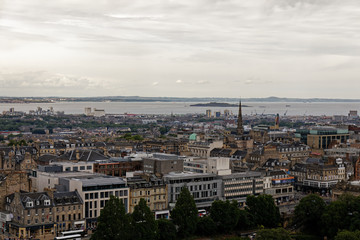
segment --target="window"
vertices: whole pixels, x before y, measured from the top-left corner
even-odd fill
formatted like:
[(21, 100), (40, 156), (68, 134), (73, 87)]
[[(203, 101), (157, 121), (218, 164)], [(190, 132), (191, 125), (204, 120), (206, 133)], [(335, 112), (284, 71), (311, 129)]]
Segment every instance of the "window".
[(65, 221), (65, 215), (62, 215), (62, 221)]
[(30, 216), (30, 210), (28, 210), (27, 213), (28, 216)]
[(68, 220), (71, 221), (71, 214), (68, 215)]
[(45, 206), (49, 206), (50, 204), (50, 200), (45, 200), (44, 203)]
[(73, 171), (78, 171), (78, 167), (73, 167)]
[(80, 170), (85, 170), (85, 166), (80, 166)]
[(35, 214), (38, 215), (38, 209), (35, 209)]
[(42, 209), (42, 215), (44, 215), (44, 209)]
[(92, 170), (92, 166), (87, 166), (87, 168), (86, 166), (87, 170)]
[(86, 200), (89, 199), (89, 194), (85, 194), (85, 198)]
[(33, 207), (33, 203), (34, 202), (30, 201), (26, 203), (26, 207)]
[(78, 219), (81, 219), (81, 215), (82, 214), (78, 213)]
[(73, 220), (76, 220), (76, 214), (73, 214)]
[(56, 216), (56, 221), (59, 222), (59, 215)]

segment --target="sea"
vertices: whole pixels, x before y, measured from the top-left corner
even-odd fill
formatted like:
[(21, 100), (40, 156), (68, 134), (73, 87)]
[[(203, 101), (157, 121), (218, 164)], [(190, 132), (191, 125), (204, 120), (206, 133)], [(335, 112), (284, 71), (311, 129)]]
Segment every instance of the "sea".
[[(234, 114), (238, 114), (238, 107), (194, 107), (189, 105), (199, 103), (183, 102), (55, 102), (53, 103), (30, 103), (26, 104), (22, 103), (0, 103), (0, 112), (7, 111), (11, 108), (13, 108), (17, 111), (23, 111), (28, 113), (31, 110), (36, 110), (39, 106), (44, 110), (46, 110), (53, 106), (54, 111), (62, 111), (66, 114), (83, 114), (86, 107), (101, 109), (105, 110), (106, 114), (153, 114), (157, 115), (162, 114), (172, 114), (176, 115), (193, 114), (205, 114), (206, 110), (210, 109), (212, 113), (220, 111), (222, 113), (226, 110), (228, 110)], [(360, 102), (287, 102), (243, 102), (242, 114), (247, 115), (269, 115), (280, 114), (280, 116), (302, 116), (306, 115), (319, 116), (348, 115), (350, 110), (355, 110), (360, 112)]]

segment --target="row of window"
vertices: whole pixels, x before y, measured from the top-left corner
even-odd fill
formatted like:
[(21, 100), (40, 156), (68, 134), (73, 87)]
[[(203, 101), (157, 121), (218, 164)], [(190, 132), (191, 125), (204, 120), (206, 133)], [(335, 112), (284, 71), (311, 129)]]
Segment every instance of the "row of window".
[[(74, 215), (68, 214), (68, 218), (66, 220), (66, 215), (61, 215), (61, 220), (62, 222), (66, 221), (70, 221), (81, 220), (81, 213), (77, 213), (79, 214), (72, 214)], [(60, 217), (58, 214), (56, 217), (56, 221), (58, 222), (60, 221)]]
[[(114, 191), (100, 192), (100, 198), (109, 198), (110, 196), (115, 194), (116, 197), (128, 196), (128, 190), (121, 190), (117, 191)], [(99, 193), (97, 192), (93, 193), (86, 193), (85, 196), (85, 200), (92, 199), (98, 199), (99, 197)]]
[(66, 166), (65, 171), (69, 172), (69, 171), (79, 171), (80, 168), (80, 171), (84, 171), (85, 169), (88, 170), (92, 170), (92, 166), (90, 165), (88, 166), (76, 166), (72, 167), (72, 170), (71, 169), (71, 167), (67, 167)]

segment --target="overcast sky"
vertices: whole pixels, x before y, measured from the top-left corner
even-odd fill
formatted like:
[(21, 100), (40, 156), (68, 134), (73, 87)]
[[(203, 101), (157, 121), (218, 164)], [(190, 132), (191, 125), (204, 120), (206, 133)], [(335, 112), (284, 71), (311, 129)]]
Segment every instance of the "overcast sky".
[(0, 96), (111, 96), (120, 95), (196, 97), (299, 97), (360, 98), (360, 0), (155, 0), (96, 0), (0, 0)]

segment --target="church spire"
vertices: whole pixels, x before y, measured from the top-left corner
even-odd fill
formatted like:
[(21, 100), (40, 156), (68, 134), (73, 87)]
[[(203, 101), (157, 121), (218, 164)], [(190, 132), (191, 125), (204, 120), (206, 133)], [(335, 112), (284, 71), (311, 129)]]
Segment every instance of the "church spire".
[(242, 118), (242, 108), (241, 101), (240, 99), (239, 104), (238, 120), (237, 127), (237, 135), (243, 135), (244, 133), (243, 123)]

